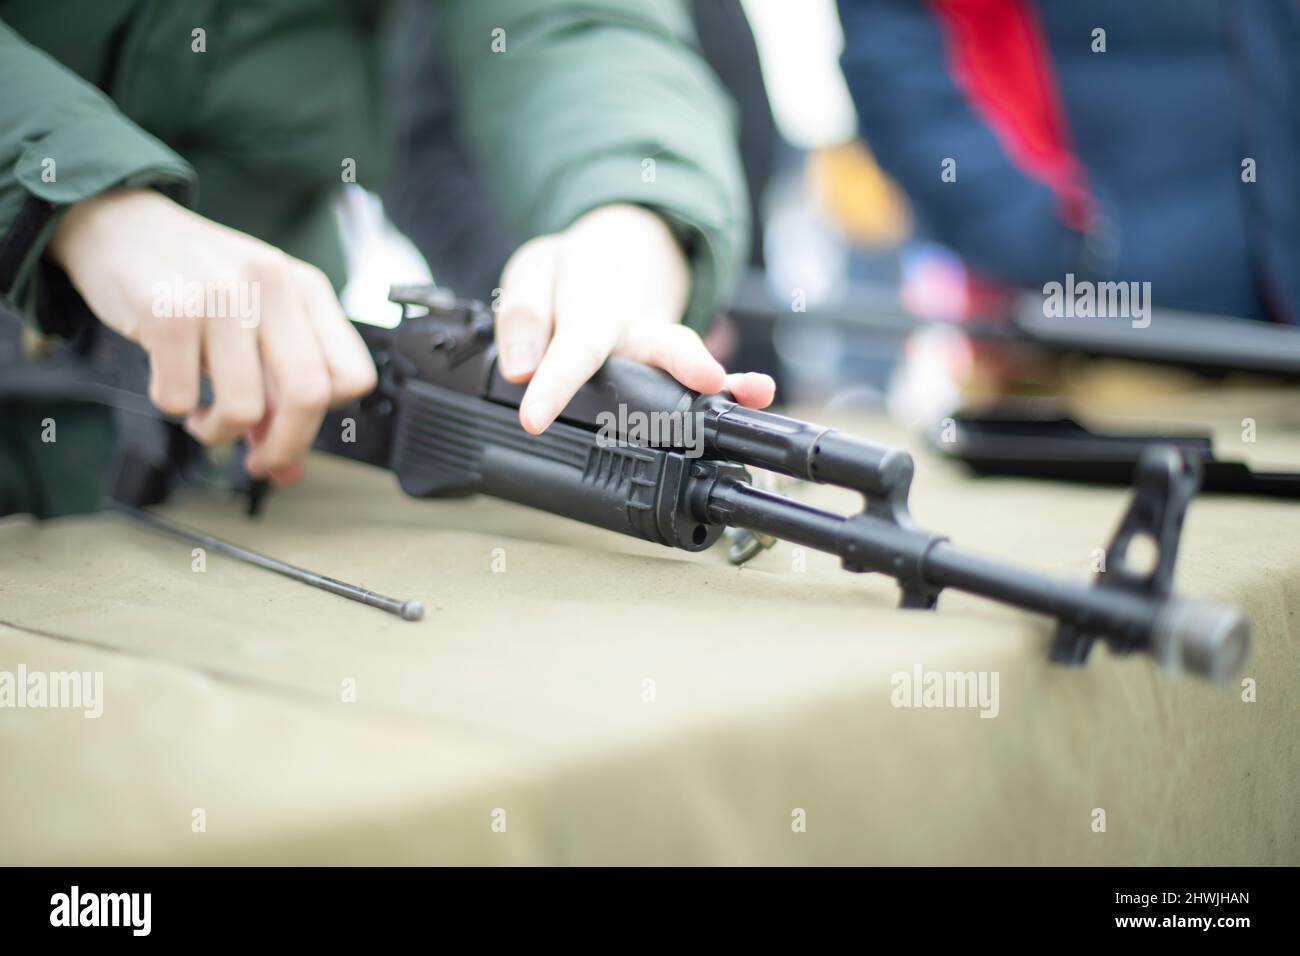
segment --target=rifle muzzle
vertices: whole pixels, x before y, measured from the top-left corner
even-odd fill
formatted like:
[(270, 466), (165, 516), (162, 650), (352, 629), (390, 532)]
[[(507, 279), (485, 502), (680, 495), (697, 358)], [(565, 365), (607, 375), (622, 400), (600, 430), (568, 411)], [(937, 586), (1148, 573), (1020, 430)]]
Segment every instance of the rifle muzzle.
[(1177, 598), (1166, 603), (1157, 616), (1152, 632), (1151, 653), (1170, 673), (1189, 673), (1218, 682), (1225, 682), (1239, 673), (1249, 652), (1251, 627), (1245, 617), (1236, 609)]

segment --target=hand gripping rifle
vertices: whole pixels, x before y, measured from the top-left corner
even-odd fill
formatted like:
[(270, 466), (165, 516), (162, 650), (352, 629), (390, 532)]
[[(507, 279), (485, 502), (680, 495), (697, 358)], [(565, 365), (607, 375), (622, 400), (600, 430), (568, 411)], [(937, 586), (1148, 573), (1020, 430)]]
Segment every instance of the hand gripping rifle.
[[(914, 462), (906, 451), (848, 436), (838, 431), (736, 404), (727, 394), (697, 395), (651, 367), (611, 357), (542, 436), (527, 435), (517, 420), (523, 389), (498, 375), (491, 313), (479, 303), (459, 301), (432, 287), (394, 287), (390, 297), (403, 306), (403, 321), (394, 329), (358, 326), (379, 367), (380, 385), (369, 397), (331, 414), (315, 447), (395, 471), (404, 492), (416, 497), (450, 497), (483, 493), (689, 552), (711, 547), (729, 525), (837, 555), (847, 571), (884, 573), (899, 582), (902, 607), (931, 609), (946, 586), (1050, 616), (1059, 624), (1051, 656), (1062, 663), (1082, 664), (1098, 638), (1118, 653), (1147, 652), (1169, 669), (1221, 680), (1237, 673), (1249, 647), (1249, 624), (1235, 609), (1194, 602), (1171, 593), (1172, 577), (1184, 513), (1199, 484), (1196, 465), (1169, 448), (1150, 448), (1139, 466), (1134, 497), (1106, 553), (1108, 566), (1092, 586), (1063, 580), (963, 550), (913, 521), (907, 503)], [(746, 465), (859, 492), (866, 502), (861, 513), (843, 516), (753, 486)], [(625, 424), (667, 414), (700, 422), (699, 442), (689, 447), (653, 447)], [(1154, 542), (1158, 555), (1149, 573), (1128, 562), (1129, 544), (1140, 535)]]

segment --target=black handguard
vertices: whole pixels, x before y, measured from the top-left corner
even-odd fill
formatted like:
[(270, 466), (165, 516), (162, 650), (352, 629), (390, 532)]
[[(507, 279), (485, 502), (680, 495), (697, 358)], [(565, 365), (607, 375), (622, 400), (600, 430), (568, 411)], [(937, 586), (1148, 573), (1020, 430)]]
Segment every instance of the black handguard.
[[(1093, 586), (1062, 580), (967, 552), (917, 525), (907, 509), (913, 462), (905, 451), (735, 403), (726, 395), (696, 395), (657, 369), (612, 357), (541, 436), (528, 436), (517, 420), (524, 387), (507, 383), (497, 372), (491, 313), (480, 303), (460, 301), (441, 289), (395, 286), (390, 297), (404, 306), (403, 320), (395, 330), (358, 326), (379, 367), (380, 383), (372, 395), (329, 416), (315, 447), (393, 470), (407, 494), (422, 498), (483, 493), (665, 545), (696, 551), (710, 547), (730, 525), (838, 555), (847, 571), (886, 573), (899, 582), (904, 607), (933, 608), (943, 587), (953, 587), (1053, 617), (1058, 623), (1053, 659), (1082, 665), (1097, 638), (1121, 654), (1143, 650), (1169, 669), (1221, 680), (1238, 673), (1249, 648), (1249, 625), (1237, 610), (1179, 599), (1170, 589), (1184, 511), (1197, 490), (1197, 466), (1170, 448), (1151, 449), (1139, 466), (1136, 495), (1106, 555), (1105, 568)], [(858, 491), (866, 501), (862, 512), (847, 517), (753, 487), (745, 465)], [(1143, 573), (1127, 561), (1130, 541), (1147, 536), (1158, 548), (1155, 566)], [(636, 427), (649, 421), (664, 424), (647, 439)]]
[[(491, 315), (480, 303), (455, 301), (432, 289), (395, 289), (392, 295), (409, 305), (401, 326), (391, 331), (358, 325), (381, 373), (378, 390), (359, 404), (331, 414), (315, 447), (392, 469), (406, 494), (423, 498), (486, 494), (662, 544), (697, 552), (713, 544), (726, 527), (706, 520), (710, 486), (724, 476), (741, 482), (749, 479), (743, 467), (690, 457), (690, 449), (640, 447), (625, 443), (614, 428), (601, 429), (601, 410), (628, 407), (650, 410), (666, 403), (688, 409), (694, 396), (663, 374), (637, 363), (613, 359), (599, 371), (543, 436), (530, 436), (520, 426), (518, 409), (524, 387), (507, 383), (498, 373)], [(422, 315), (409, 314), (420, 306), (429, 310)]]

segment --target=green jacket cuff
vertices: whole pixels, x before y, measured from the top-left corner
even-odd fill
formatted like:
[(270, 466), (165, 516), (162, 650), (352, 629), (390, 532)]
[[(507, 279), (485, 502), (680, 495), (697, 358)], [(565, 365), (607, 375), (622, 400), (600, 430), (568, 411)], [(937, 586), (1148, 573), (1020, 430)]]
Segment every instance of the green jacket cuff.
[(54, 269), (41, 259), (61, 214), (74, 204), (120, 186), (155, 186), (174, 199), (187, 205), (193, 202), (197, 179), (192, 168), (161, 142), (109, 108), (101, 112), (85, 114), (27, 143), (12, 168), (11, 192), (5, 199), (6, 215), (0, 218), (8, 228), (0, 239), (0, 292), (13, 308), (48, 331), (60, 331), (57, 317), (44, 314), (41, 304), (50, 300), (41, 287)]

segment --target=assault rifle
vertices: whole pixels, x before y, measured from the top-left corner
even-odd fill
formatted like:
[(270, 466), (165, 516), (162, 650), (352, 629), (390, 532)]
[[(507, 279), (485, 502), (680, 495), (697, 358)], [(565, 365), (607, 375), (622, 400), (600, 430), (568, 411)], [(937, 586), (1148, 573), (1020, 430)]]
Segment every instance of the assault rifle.
[[(1064, 664), (1083, 664), (1097, 639), (1118, 653), (1145, 652), (1169, 669), (1221, 680), (1237, 673), (1249, 649), (1249, 624), (1235, 609), (1191, 601), (1172, 593), (1172, 578), (1185, 511), (1198, 486), (1198, 464), (1170, 448), (1149, 448), (1140, 462), (1134, 496), (1106, 552), (1106, 569), (1091, 586), (1057, 578), (964, 550), (914, 522), (907, 507), (914, 462), (905, 451), (733, 402), (727, 394), (698, 395), (651, 367), (611, 357), (546, 432), (536, 438), (523, 431), (517, 416), (524, 389), (498, 375), (491, 314), (482, 304), (457, 300), (442, 289), (395, 286), (389, 298), (403, 306), (403, 320), (393, 329), (359, 326), (379, 368), (380, 384), (369, 397), (331, 414), (315, 447), (394, 471), (404, 492), (419, 498), (486, 494), (671, 547), (697, 552), (712, 546), (730, 526), (837, 555), (847, 571), (883, 573), (898, 581), (903, 608), (934, 608), (942, 588), (951, 587), (1052, 617), (1058, 624), (1051, 656)], [(857, 514), (841, 515), (754, 486), (746, 465), (859, 492), (865, 505)], [(657, 447), (633, 435), (626, 422), (666, 414), (697, 417), (700, 443), (692, 447)], [(1140, 536), (1154, 542), (1157, 558), (1148, 570), (1129, 560), (1130, 544)]]

